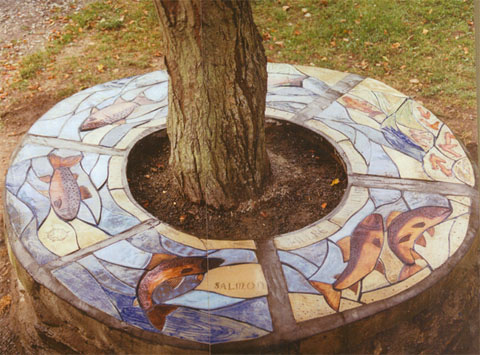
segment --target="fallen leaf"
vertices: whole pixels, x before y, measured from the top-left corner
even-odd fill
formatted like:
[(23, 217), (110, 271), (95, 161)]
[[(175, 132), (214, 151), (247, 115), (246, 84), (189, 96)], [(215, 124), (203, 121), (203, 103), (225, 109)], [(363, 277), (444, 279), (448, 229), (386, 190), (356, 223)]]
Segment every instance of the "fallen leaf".
[(308, 8), (302, 8), (302, 12), (306, 13), (307, 11), (308, 13)]
[(321, 208), (324, 209), (327, 207), (327, 203), (325, 202), (321, 204)]
[(419, 82), (419, 80), (415, 78), (414, 79), (410, 79), (409, 82), (414, 84), (418, 84)]
[(3, 315), (6, 310), (10, 307), (12, 299), (11, 295), (4, 295), (0, 300), (0, 315)]
[(401, 44), (398, 42), (394, 43), (393, 43), (391, 47), (395, 49), (400, 47)]
[(98, 66), (97, 64), (97, 70), (100, 72), (104, 72), (104, 66), (103, 64), (99, 64)]
[(307, 13), (303, 16), (307, 18), (308, 18), (312, 16), (310, 13)]
[(187, 217), (186, 215), (181, 215), (179, 218), (180, 223), (183, 223)]
[(333, 180), (332, 181), (330, 185), (332, 186), (336, 185), (340, 183), (340, 180), (337, 178), (336, 178)]
[(286, 5), (284, 6), (282, 6), (283, 11), (288, 11), (290, 8), (290, 6)]
[(427, 33), (428, 35), (429, 30), (428, 30), (424, 28), (422, 32), (422, 34), (426, 35)]
[(266, 218), (268, 216), (266, 212), (265, 211), (261, 211), (260, 214), (262, 217)]

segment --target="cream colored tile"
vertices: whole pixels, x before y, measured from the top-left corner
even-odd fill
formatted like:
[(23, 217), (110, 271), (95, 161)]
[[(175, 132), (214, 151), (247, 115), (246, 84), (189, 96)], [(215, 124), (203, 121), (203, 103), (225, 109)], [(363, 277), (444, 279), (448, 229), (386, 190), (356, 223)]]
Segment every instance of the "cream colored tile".
[(433, 269), (435, 269), (442, 265), (449, 257), (449, 236), (454, 220), (449, 220), (434, 227), (433, 235), (426, 231), (423, 235), (427, 245), (424, 247), (418, 244), (414, 245), (415, 251), (424, 258)]
[(300, 72), (292, 65), (284, 63), (269, 63), (271, 62), (267, 63), (267, 72), (270, 73), (293, 74), (296, 75), (304, 75)]
[(351, 301), (358, 301), (359, 297), (360, 297), (360, 293), (362, 289), (362, 281), (359, 281), (358, 286), (356, 290), (348, 288), (341, 291), (341, 297), (345, 299), (347, 299)]
[(268, 294), (267, 284), (261, 267), (259, 264), (241, 264), (237, 265), (220, 267), (211, 270), (206, 273), (201, 283), (197, 286), (196, 290), (200, 290), (213, 292), (227, 296), (242, 298), (251, 298), (263, 296)]
[(90, 225), (78, 219), (74, 219), (68, 223), (75, 229), (77, 237), (78, 244), (80, 248), (84, 248), (97, 243), (108, 238), (109, 236), (101, 230)]
[(125, 173), (123, 170), (124, 162), (125, 158), (121, 156), (112, 156), (109, 163), (108, 174), (109, 172), (108, 181), (108, 185), (109, 189), (115, 189), (124, 188), (123, 183), (123, 176)]
[(387, 279), (390, 283), (396, 283), (404, 264), (391, 250), (386, 240), (381, 251), (380, 258), (384, 265), (385, 271), (385, 275)]
[(425, 172), (422, 164), (418, 161), (398, 151), (385, 146), (382, 146), (387, 154), (393, 161), (396, 165), (399, 172), (401, 178), (415, 179), (428, 180), (432, 180)]
[(352, 169), (351, 173), (366, 174), (367, 172), (367, 166), (365, 161), (361, 154), (354, 148), (353, 144), (349, 141), (342, 141), (338, 143), (343, 150), (346, 155)]
[(256, 247), (254, 240), (239, 240), (235, 241), (223, 240), (205, 239), (201, 239), (207, 249), (250, 249), (254, 250)]
[(369, 292), (363, 293), (360, 301), (364, 303), (371, 303), (385, 299), (389, 298), (400, 293), (405, 290), (410, 288), (427, 277), (431, 273), (429, 269), (425, 268), (401, 282), (394, 284), (394, 285), (377, 290)]
[(386, 278), (386, 276), (378, 271), (374, 270), (369, 274), (362, 280), (362, 292), (369, 292), (369, 291), (383, 287), (389, 286), (389, 282)]
[(327, 303), (324, 297), (320, 295), (297, 293), (288, 293), (295, 320), (298, 322), (301, 322), (325, 316), (336, 313)]
[(343, 134), (340, 132), (329, 127), (323, 123), (317, 120), (312, 119), (306, 122), (306, 126), (310, 127), (320, 132), (324, 135), (328, 137), (337, 142), (348, 140), (348, 137)]
[(333, 234), (341, 228), (339, 226), (327, 220), (322, 220), (317, 224), (313, 226), (309, 226), (299, 230), (290, 233), (284, 234), (274, 239), (275, 246), (279, 249), (284, 250), (292, 250), (307, 246), (327, 238)]
[(457, 218), (451, 229), (450, 234), (449, 240), (450, 246), (450, 256), (452, 256), (458, 249), (463, 242), (468, 231), (468, 228), (470, 216), (471, 215), (467, 214)]
[(127, 133), (120, 141), (115, 147), (117, 149), (124, 149), (128, 148), (131, 144), (137, 140), (147, 128), (146, 128), (142, 126), (140, 127), (134, 128)]
[(345, 299), (342, 298), (340, 302), (340, 306), (339, 310), (340, 312), (344, 312), (344, 311), (362, 306), (362, 304), (357, 302)]
[(141, 221), (145, 221), (152, 218), (145, 211), (134, 204), (127, 195), (123, 189), (118, 189), (114, 190), (109, 190), (113, 198), (121, 208), (125, 210), (130, 213)]
[(380, 81), (371, 78), (367, 78), (361, 82), (357, 87), (371, 90), (375, 91), (379, 91), (392, 94), (394, 95), (405, 96), (404, 94)]
[(445, 125), (443, 125), (439, 133), (435, 144), (438, 150), (444, 155), (451, 159), (456, 160), (466, 157), (465, 153), (457, 139), (454, 135), (452, 131)]
[(182, 244), (201, 250), (206, 250), (206, 247), (202, 240), (196, 237), (186, 233), (177, 230), (165, 223), (162, 223), (155, 227), (155, 228), (159, 233), (167, 237), (167, 238)]
[(347, 197), (341, 206), (330, 219), (330, 221), (342, 227), (346, 222), (351, 217), (357, 212), (368, 202), (369, 196), (368, 189), (363, 187), (352, 186), (349, 191)]
[(294, 113), (283, 111), (267, 107), (265, 111), (265, 116), (278, 119), (291, 120), (295, 115)]
[(324, 82), (330, 86), (334, 86), (337, 83), (345, 78), (348, 74), (348, 73), (322, 68), (308, 66), (296, 65), (295, 67), (303, 73), (307, 75), (315, 78), (320, 80)]
[(384, 121), (387, 115), (383, 114), (379, 114), (374, 117), (376, 118), (372, 118), (367, 115), (366, 114), (356, 110), (348, 108), (348, 112), (349, 112), (351, 118), (356, 122), (360, 124), (365, 126), (370, 127), (378, 131), (382, 130), (381, 129), (380, 123)]
[(82, 140), (83, 143), (88, 144), (95, 145), (99, 145), (101, 140), (103, 139), (105, 135), (115, 127), (114, 125), (108, 125), (101, 127), (91, 131), (84, 136)]
[(448, 218), (449, 220), (452, 219), (453, 219), (459, 216), (470, 212), (470, 208), (465, 205), (454, 200), (450, 199), (450, 201), (452, 208), (452, 212)]
[(46, 248), (56, 255), (63, 256), (71, 253), (79, 249), (77, 242), (75, 230), (67, 223), (59, 218), (52, 209), (38, 232), (38, 238)]
[(163, 117), (155, 119), (154, 119), (145, 123), (140, 126), (141, 128), (145, 128), (158, 127), (160, 131), (160, 129), (165, 129), (165, 128), (167, 117)]
[(468, 197), (466, 196), (450, 195), (445, 196), (452, 201), (455, 201), (466, 206), (470, 206), (471, 204), (471, 199)]
[(432, 112), (413, 100), (413, 115), (417, 121), (425, 128), (433, 134), (437, 136), (439, 132), (443, 125), (443, 124)]
[(456, 177), (462, 182), (468, 185), (473, 187), (475, 184), (475, 180), (473, 168), (469, 160), (465, 157), (466, 158), (461, 159), (456, 162), (455, 163), (453, 167), (453, 171)]
[[(357, 99), (359, 98), (368, 102), (379, 108), (380, 108), (380, 104), (376, 95), (370, 89), (366, 89), (359, 84), (351, 90), (349, 91), (347, 95), (353, 97)], [(346, 103), (343, 99), (346, 95), (344, 95), (338, 100), (343, 104), (341, 105), (346, 105)]]
[(452, 169), (453, 167), (454, 161), (444, 155), (436, 148), (432, 148), (424, 157), (424, 167), (426, 174), (436, 181), (442, 181), (456, 183), (461, 182), (457, 179), (456, 179)]

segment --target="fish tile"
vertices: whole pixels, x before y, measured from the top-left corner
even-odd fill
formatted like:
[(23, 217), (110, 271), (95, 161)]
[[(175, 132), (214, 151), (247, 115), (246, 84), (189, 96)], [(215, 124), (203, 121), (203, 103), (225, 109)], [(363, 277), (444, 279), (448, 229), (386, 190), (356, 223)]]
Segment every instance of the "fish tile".
[(99, 262), (116, 278), (122, 282), (134, 288), (136, 288), (138, 284), (140, 279), (144, 273), (144, 269), (137, 269), (125, 267), (105, 261), (100, 259)]
[(144, 269), (149, 263), (152, 257), (152, 254), (139, 249), (133, 246), (125, 240), (120, 241), (97, 251), (93, 253), (96, 257), (108, 262), (114, 264), (131, 268)]
[(165, 304), (183, 306), (199, 309), (206, 310), (216, 309), (225, 307), (239, 303), (245, 300), (242, 298), (238, 298), (228, 297), (223, 295), (205, 291), (201, 290), (194, 290), (176, 298), (166, 301)]
[(160, 234), (154, 229), (152, 228), (140, 233), (139, 233), (128, 239), (129, 242), (134, 246), (144, 251), (154, 253), (168, 253), (166, 249), (162, 247), (160, 240)]
[[(215, 316), (208, 313), (187, 308), (181, 307), (169, 315), (162, 332), (163, 334), (175, 337), (208, 344), (212, 344), (246, 340), (257, 338), (267, 335), (267, 331), (255, 327), (246, 323), (235, 321), (225, 317)], [(192, 324), (195, 324), (195, 328), (192, 328)]]
[(25, 204), (12, 194), (8, 191), (6, 191), (6, 207), (10, 223), (16, 235), (20, 236), (25, 228), (28, 226), (34, 217), (33, 213)]
[(105, 155), (100, 155), (98, 162), (96, 164), (92, 170), (90, 174), (91, 181), (93, 182), (97, 189), (99, 189), (104, 184), (107, 179), (108, 175), (108, 167), (111, 156)]
[(255, 298), (256, 299), (247, 300), (229, 307), (211, 311), (208, 313), (215, 315), (223, 316), (243, 322), (248, 323), (267, 331), (273, 331), (273, 326), (269, 310), (267, 299), (265, 297)]
[(38, 231), (38, 238), (46, 248), (55, 254), (61, 256), (67, 255), (79, 249), (74, 228), (57, 216), (52, 208), (47, 218)]
[(324, 296), (311, 294), (297, 293), (289, 293), (288, 295), (292, 308), (294, 317), (297, 322), (301, 322), (306, 321), (311, 319), (320, 318), (332, 314), (336, 313), (327, 303)]
[(307, 278), (311, 276), (318, 270), (318, 266), (313, 264), (306, 259), (298, 255), (292, 253), (279, 250), (278, 252), (279, 258), (282, 263), (287, 265), (295, 269)]
[(315, 224), (296, 231), (284, 234), (274, 239), (275, 245), (279, 250), (292, 250), (308, 246), (327, 238), (340, 229), (338, 225), (327, 220), (322, 220)]
[(30, 209), (33, 213), (37, 219), (38, 226), (39, 224), (40, 226), (47, 217), (49, 213), (51, 204), (50, 199), (46, 197), (40, 193), (36, 190), (27, 182), (22, 187), (18, 192), (18, 196)]
[(93, 245), (99, 242), (109, 238), (109, 235), (108, 235), (100, 229), (93, 226), (87, 223), (83, 222), (79, 219), (75, 219), (69, 222), (69, 223), (74, 229), (76, 233), (77, 237), (77, 241), (80, 248), (85, 248), (91, 245)]
[(451, 257), (455, 253), (463, 242), (466, 236), (468, 229), (470, 217), (469, 213), (464, 215), (459, 216), (455, 221), (451, 229), (449, 239), (449, 251)]
[(52, 272), (55, 277), (68, 289), (77, 297), (84, 302), (118, 319), (121, 319), (117, 309), (113, 305), (110, 300), (96, 280), (92, 277), (90, 273), (77, 263), (73, 263), (67, 265)]
[(85, 257), (77, 262), (90, 272), (102, 286), (107, 287), (116, 292), (125, 295), (132, 296), (136, 296), (136, 292), (135, 288), (131, 287), (117, 279), (93, 256), (91, 255)]
[(77, 141), (80, 141), (79, 126), (86, 120), (89, 115), (89, 111), (81, 111), (74, 115), (66, 121), (59, 134), (58, 138)]
[(183, 277), (180, 283), (174, 287), (167, 282), (165, 282), (155, 287), (152, 293), (152, 299), (154, 303), (158, 305), (179, 297), (194, 289), (199, 285), (201, 281), (197, 275), (189, 275)]
[[(180, 231), (175, 229), (167, 224), (162, 223), (154, 228), (162, 235), (162, 246), (173, 253), (184, 256), (196, 256), (205, 255), (205, 244), (198, 238), (186, 233)], [(168, 238), (164, 237), (168, 235)]]
[(113, 198), (117, 203), (119, 207), (130, 213), (141, 221), (145, 221), (151, 218), (148, 214), (144, 212), (144, 210), (136, 206), (126, 194), (123, 189), (118, 189), (110, 191)]
[(52, 253), (47, 249), (44, 246), (39, 240), (37, 236), (37, 225), (35, 220), (32, 220), (22, 233), (20, 237), (21, 242), (39, 265), (43, 265), (48, 263), (58, 258), (59, 257)]
[(28, 172), (30, 168), (30, 160), (25, 160), (21, 162), (11, 166), (8, 170), (6, 177), (6, 187), (8, 191), (15, 195), (17, 194), (19, 189), (23, 185), (26, 180)]
[(253, 298), (267, 295), (268, 293), (267, 284), (263, 274), (262, 267), (258, 264), (238, 264), (240, 265), (224, 266), (209, 270), (205, 275), (202, 282), (197, 288), (197, 290), (210, 291), (226, 296), (242, 298)]
[(309, 279), (312, 281), (316, 281), (325, 283), (329, 284), (333, 284), (337, 280), (334, 276), (341, 274), (347, 266), (343, 259), (343, 255), (340, 248), (336, 244), (329, 242), (328, 245), (328, 250), (326, 258), (323, 264), (317, 272)]
[(328, 240), (323, 240), (319, 242), (302, 248), (293, 250), (290, 252), (300, 256), (304, 258), (318, 267), (323, 264), (328, 250)]
[(405, 264), (396, 256), (390, 248), (388, 242), (383, 244), (383, 247), (379, 258), (383, 263), (385, 270), (385, 276), (388, 282), (393, 284), (397, 282), (400, 274)]
[(47, 146), (43, 146), (32, 144), (26, 144), (26, 145), (21, 148), (21, 149), (16, 155), (12, 163), (12, 165), (14, 165), (25, 160), (27, 160), (39, 157), (46, 156), (54, 149), (52, 148)]
[(368, 189), (363, 187), (351, 186), (348, 192), (348, 195), (343, 204), (335, 213), (333, 217), (330, 218), (330, 221), (340, 226), (350, 219), (353, 215), (363, 208), (369, 200), (369, 196)]
[(315, 119), (312, 120), (310, 120), (305, 123), (308, 127), (312, 128), (318, 132), (320, 132), (330, 138), (337, 142), (341, 141), (346, 140), (349, 138), (339, 131), (331, 128), (325, 124)]
[(222, 249), (208, 255), (211, 258), (220, 258), (225, 261), (221, 264), (224, 266), (233, 264), (248, 263), (259, 263), (254, 252), (250, 250), (240, 249)]
[(352, 173), (366, 174), (368, 169), (366, 162), (360, 153), (355, 149), (350, 141), (342, 141), (338, 143), (345, 154), (351, 167)]
[(402, 193), (398, 190), (384, 189), (371, 188), (369, 189), (370, 193), (370, 197), (374, 203), (377, 208), (381, 206), (393, 203), (397, 201), (402, 197)]
[(289, 292), (302, 293), (307, 293), (318, 294), (319, 292), (311, 286), (311, 285), (303, 275), (296, 270), (286, 265), (282, 265), (282, 269), (286, 280), (287, 286)]
[(167, 98), (168, 92), (168, 82), (164, 81), (149, 88), (144, 92), (145, 96), (150, 100), (155, 101), (161, 101)]
[(123, 170), (124, 162), (125, 158), (121, 156), (114, 156), (110, 158), (109, 168), (108, 185), (109, 189), (119, 189), (124, 188), (122, 178), (124, 174)]
[(406, 155), (394, 149), (390, 148), (384, 145), (383, 148), (389, 157), (390, 157), (397, 167), (401, 178), (413, 179), (428, 180), (432, 180), (424, 171), (422, 163), (417, 160)]
[(402, 281), (390, 286), (370, 292), (366, 292), (362, 294), (360, 301), (367, 304), (389, 298), (403, 291), (412, 287), (419, 282), (425, 278), (431, 273), (428, 268), (424, 268), (424, 269), (417, 273)]

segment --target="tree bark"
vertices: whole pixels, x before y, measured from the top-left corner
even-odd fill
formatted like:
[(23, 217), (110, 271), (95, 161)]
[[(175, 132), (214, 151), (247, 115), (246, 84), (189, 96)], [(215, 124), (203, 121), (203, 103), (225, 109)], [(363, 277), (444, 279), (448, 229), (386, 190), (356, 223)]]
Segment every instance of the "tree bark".
[(264, 115), (267, 84), (266, 59), (261, 38), (254, 23), (249, 2), (244, 0), (154, 0), (163, 30), (166, 55), (165, 61), (170, 78), (169, 89), (169, 110), (167, 122), (167, 131), (171, 146), (170, 165), (183, 193), (193, 202), (204, 203), (213, 207), (230, 209), (238, 205), (241, 200), (259, 196), (271, 172), (265, 146), (264, 127)]

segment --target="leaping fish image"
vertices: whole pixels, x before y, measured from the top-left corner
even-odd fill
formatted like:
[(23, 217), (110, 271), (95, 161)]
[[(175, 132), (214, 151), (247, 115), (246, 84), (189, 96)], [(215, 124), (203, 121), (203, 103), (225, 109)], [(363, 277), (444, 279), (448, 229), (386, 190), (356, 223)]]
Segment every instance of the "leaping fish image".
[(175, 257), (171, 259), (165, 258), (155, 267), (143, 275), (139, 283), (137, 291), (138, 300), (141, 307), (146, 313), (151, 323), (158, 329), (162, 330), (167, 316), (178, 308), (178, 306), (165, 304), (163, 303), (195, 288), (202, 280), (205, 273), (209, 270), (219, 267), (225, 260), (218, 258), (190, 257)]
[(111, 105), (101, 109), (93, 108), (90, 115), (83, 123), (80, 128), (81, 131), (86, 131), (95, 129), (124, 120), (139, 106), (143, 104), (150, 104), (154, 101), (149, 100), (142, 94), (132, 101), (126, 101), (121, 98), (119, 98)]
[(414, 265), (416, 259), (421, 258), (414, 250), (414, 245), (418, 243), (425, 246), (426, 242), (423, 236), (424, 231), (430, 230), (432, 235), (434, 232), (433, 227), (442, 222), (452, 213), (452, 209), (445, 207), (439, 207), (429, 206), (427, 207), (420, 207), (406, 212), (400, 213), (393, 218), (389, 218), (390, 222), (387, 228), (387, 234), (388, 244), (395, 255), (406, 265)]
[(379, 214), (371, 214), (365, 218), (355, 229), (350, 237), (343, 238), (337, 244), (342, 250), (344, 261), (348, 261), (347, 266), (341, 274), (336, 277), (337, 281), (332, 285), (314, 281), (310, 281), (313, 287), (323, 294), (327, 302), (334, 310), (338, 311), (340, 303), (341, 291), (348, 288), (352, 288), (356, 292), (360, 281), (367, 275), (376, 269), (383, 273), (384, 269), (379, 259), (384, 240), (383, 217)]
[(90, 198), (91, 194), (87, 188), (83, 186), (78, 186), (77, 181), (78, 176), (70, 171), (69, 169), (81, 161), (82, 155), (63, 158), (51, 153), (48, 158), (54, 170), (52, 176), (46, 176), (39, 178), (45, 182), (50, 183), (48, 194), (53, 208), (57, 215), (64, 220), (67, 221), (73, 220), (77, 215), (80, 207), (81, 200)]
[(349, 96), (345, 96), (341, 99), (345, 102), (347, 108), (354, 109), (362, 112), (366, 114), (371, 118), (375, 118), (375, 116), (384, 114), (385, 113), (379, 110), (373, 105), (366, 101), (361, 99), (357, 99)]

